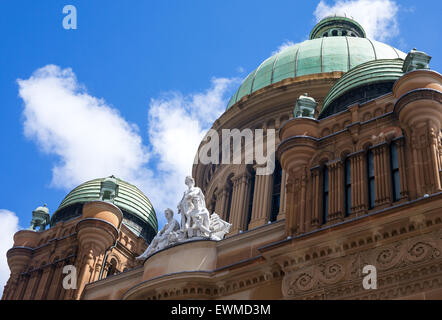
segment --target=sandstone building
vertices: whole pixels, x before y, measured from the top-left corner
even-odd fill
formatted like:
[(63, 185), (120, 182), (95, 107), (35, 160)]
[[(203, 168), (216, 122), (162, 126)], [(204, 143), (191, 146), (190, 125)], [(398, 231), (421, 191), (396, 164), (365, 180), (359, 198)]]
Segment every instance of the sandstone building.
[[(16, 233), (13, 247), (7, 253), (11, 276), (4, 290), (3, 299), (372, 299), (442, 299), (442, 76), (429, 68), (430, 57), (423, 52), (413, 49), (407, 54), (388, 45), (367, 38), (363, 29), (355, 20), (342, 17), (329, 17), (319, 22), (313, 29), (308, 40), (285, 49), (266, 60), (245, 79), (212, 129), (276, 129), (275, 172), (271, 175), (256, 175), (258, 164), (198, 164), (193, 166), (193, 177), (206, 196), (207, 207), (232, 224), (231, 233), (222, 241), (192, 241), (159, 251), (140, 264), (134, 258), (142, 253), (157, 231), (156, 215), (148, 199), (134, 186), (113, 177), (94, 180), (79, 186), (68, 195), (50, 219), (50, 228), (44, 231), (24, 230)], [(78, 289), (66, 290), (62, 288), (63, 266), (75, 265), (78, 271)], [(363, 268), (368, 264), (377, 268), (377, 290), (363, 289)], [(33, 211), (33, 226), (45, 225), (50, 217), (46, 207)]]

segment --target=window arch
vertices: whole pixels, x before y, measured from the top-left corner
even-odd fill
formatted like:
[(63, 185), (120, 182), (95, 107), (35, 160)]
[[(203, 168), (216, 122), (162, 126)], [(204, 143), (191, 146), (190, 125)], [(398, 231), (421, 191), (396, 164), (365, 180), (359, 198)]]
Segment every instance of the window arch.
[(114, 258), (113, 257), (110, 261), (108, 269), (107, 276), (108, 277), (117, 273), (118, 273), (117, 266), (117, 260)]

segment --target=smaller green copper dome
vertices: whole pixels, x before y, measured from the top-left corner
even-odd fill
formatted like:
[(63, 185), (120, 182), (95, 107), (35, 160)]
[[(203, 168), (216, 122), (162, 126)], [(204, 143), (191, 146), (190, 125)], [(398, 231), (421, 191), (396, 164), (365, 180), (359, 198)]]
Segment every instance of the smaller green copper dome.
[[(380, 86), (384, 85), (385, 90), (391, 88), (395, 81), (403, 75), (402, 69), (404, 61), (403, 59), (381, 59), (367, 62), (357, 66), (345, 73), (333, 86), (325, 98), (321, 111), (321, 116), (333, 104), (339, 103), (341, 108), (347, 107), (351, 104), (376, 97), (387, 92), (379, 91)], [(365, 88), (360, 94), (354, 92), (357, 88)], [(347, 95), (349, 97), (337, 101)]]
[(51, 226), (58, 222), (67, 220), (79, 215), (81, 211), (79, 206), (87, 202), (99, 200), (108, 201), (112, 203), (122, 210), (124, 216), (123, 223), (135, 233), (145, 237), (147, 241), (155, 235), (158, 229), (158, 224), (155, 211), (149, 199), (135, 186), (118, 178), (111, 176), (110, 177), (95, 179), (84, 183), (73, 189), (63, 200), (51, 219)]

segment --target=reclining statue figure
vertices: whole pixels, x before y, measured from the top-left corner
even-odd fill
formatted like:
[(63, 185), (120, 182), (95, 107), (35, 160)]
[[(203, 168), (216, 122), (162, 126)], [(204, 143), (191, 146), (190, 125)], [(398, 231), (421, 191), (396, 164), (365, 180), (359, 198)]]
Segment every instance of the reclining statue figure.
[(151, 243), (148, 247), (143, 254), (136, 258), (137, 260), (141, 260), (146, 258), (153, 253), (162, 249), (172, 244), (177, 241), (178, 236), (176, 232), (181, 228), (177, 220), (173, 218), (174, 214), (172, 210), (167, 208), (164, 213), (167, 220), (168, 221), (158, 233), (154, 238)]

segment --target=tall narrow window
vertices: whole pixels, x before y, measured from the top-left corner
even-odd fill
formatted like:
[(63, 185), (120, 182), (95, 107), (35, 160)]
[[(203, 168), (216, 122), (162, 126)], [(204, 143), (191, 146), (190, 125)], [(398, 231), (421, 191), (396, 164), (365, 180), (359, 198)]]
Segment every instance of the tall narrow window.
[(326, 223), (328, 219), (328, 212), (329, 192), (329, 179), (328, 170), (327, 166), (324, 166), (322, 177), (323, 179), (323, 195), (322, 218), (323, 223)]
[(253, 172), (249, 182), (250, 184), (249, 202), (248, 207), (248, 211), (246, 225), (246, 230), (248, 230), (248, 227), (251, 220), (252, 214), (253, 201), (255, 182), (255, 172)]
[(233, 191), (233, 185), (230, 179), (228, 183), (229, 185), (228, 190), (228, 194), (227, 205), (225, 215), (225, 221), (229, 222), (230, 216), (230, 212), (232, 199)]
[(399, 166), (398, 155), (398, 151), (396, 143), (392, 142), (390, 145), (390, 155), (391, 167), (392, 183), (392, 187), (393, 201), (397, 201), (400, 200), (400, 181)]
[(109, 265), (108, 269), (107, 276), (108, 277), (117, 273), (117, 261), (113, 258), (112, 258)]
[(344, 168), (345, 196), (345, 215), (348, 216), (351, 212), (351, 205), (352, 201), (351, 196), (351, 162), (349, 158), (346, 158), (344, 164)]
[(368, 187), (368, 205), (369, 209), (370, 209), (374, 208), (375, 204), (375, 181), (374, 164), (374, 160), (373, 151), (369, 150), (367, 154), (367, 167)]
[(276, 161), (275, 167), (273, 175), (273, 185), (271, 210), (270, 221), (272, 222), (276, 221), (280, 210), (280, 194), (281, 188), (282, 172), (282, 168), (279, 162), (280, 161)]

